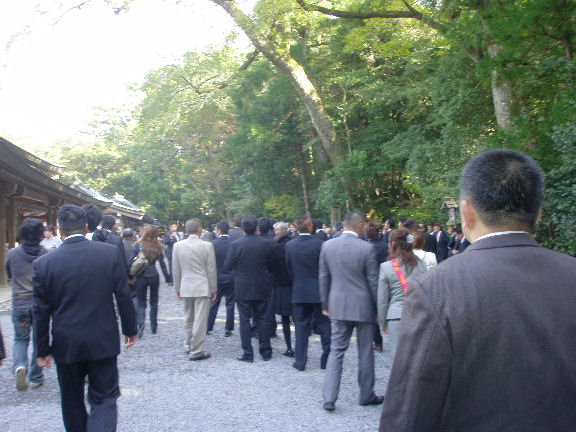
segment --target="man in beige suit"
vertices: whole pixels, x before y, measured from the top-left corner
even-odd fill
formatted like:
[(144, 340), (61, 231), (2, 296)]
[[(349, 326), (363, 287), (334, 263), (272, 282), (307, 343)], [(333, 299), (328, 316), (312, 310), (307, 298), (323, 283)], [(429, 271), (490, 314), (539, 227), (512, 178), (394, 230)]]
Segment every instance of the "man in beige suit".
[(186, 232), (190, 235), (187, 239), (174, 244), (172, 261), (174, 284), (178, 299), (184, 301), (185, 324), (185, 342), (190, 360), (202, 360), (210, 358), (210, 354), (203, 351), (207, 330), (207, 323), (211, 301), (216, 298), (217, 290), (217, 276), (215, 255), (213, 245), (200, 239), (202, 229), (200, 219), (190, 219), (185, 223)]

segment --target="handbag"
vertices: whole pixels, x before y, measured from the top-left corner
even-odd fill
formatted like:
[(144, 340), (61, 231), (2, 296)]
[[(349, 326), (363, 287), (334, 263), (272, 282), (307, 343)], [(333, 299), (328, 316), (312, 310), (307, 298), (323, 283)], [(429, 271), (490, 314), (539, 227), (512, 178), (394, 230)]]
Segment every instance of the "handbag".
[(138, 255), (132, 260), (130, 267), (130, 275), (138, 277), (143, 273), (149, 263), (143, 251), (139, 251)]
[(392, 265), (394, 270), (395, 270), (396, 274), (404, 292), (406, 292), (407, 288), (407, 281), (404, 275), (403, 274), (400, 266), (396, 259), (393, 259), (389, 261)]

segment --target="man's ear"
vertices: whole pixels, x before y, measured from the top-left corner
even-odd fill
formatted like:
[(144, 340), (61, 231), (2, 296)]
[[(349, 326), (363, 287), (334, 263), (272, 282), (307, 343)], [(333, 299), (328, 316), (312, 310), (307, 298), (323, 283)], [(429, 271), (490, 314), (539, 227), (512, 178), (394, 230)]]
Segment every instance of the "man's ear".
[(461, 221), (462, 229), (472, 230), (476, 224), (478, 216), (474, 207), (468, 200), (462, 200), (460, 203), (460, 209)]

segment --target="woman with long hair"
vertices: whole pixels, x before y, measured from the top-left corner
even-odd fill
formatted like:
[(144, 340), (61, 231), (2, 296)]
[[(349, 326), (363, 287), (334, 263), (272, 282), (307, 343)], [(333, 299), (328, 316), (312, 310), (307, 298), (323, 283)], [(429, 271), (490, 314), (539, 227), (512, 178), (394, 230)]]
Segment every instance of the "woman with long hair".
[(141, 237), (138, 243), (135, 245), (131, 262), (135, 259), (141, 250), (148, 261), (146, 268), (140, 275), (136, 276), (135, 283), (137, 302), (137, 312), (138, 338), (142, 337), (145, 325), (145, 316), (147, 300), (147, 292), (150, 287), (150, 294), (149, 298), (150, 308), (150, 325), (152, 334), (156, 334), (157, 330), (157, 321), (159, 290), (159, 275), (156, 268), (156, 262), (159, 262), (165, 281), (169, 287), (172, 283), (172, 279), (167, 270), (164, 260), (163, 251), (163, 247), (159, 239), (159, 234), (158, 227), (151, 225), (146, 225), (141, 230)]
[(388, 240), (389, 244), (389, 261), (380, 264), (377, 301), (377, 313), (382, 332), (389, 335), (389, 346), (392, 360), (396, 350), (399, 329), (402, 312), (404, 295), (408, 282), (426, 271), (426, 265), (413, 252), (414, 237), (408, 229), (400, 228), (390, 232)]

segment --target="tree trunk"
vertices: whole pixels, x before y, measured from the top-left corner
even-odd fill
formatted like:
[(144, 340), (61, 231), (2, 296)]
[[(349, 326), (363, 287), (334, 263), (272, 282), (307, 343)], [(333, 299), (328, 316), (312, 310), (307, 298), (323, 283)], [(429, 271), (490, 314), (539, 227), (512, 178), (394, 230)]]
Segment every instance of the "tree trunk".
[(315, 87), (300, 64), (286, 54), (281, 53), (274, 45), (260, 36), (256, 27), (247, 15), (238, 8), (234, 0), (210, 0), (224, 9), (244, 32), (259, 51), (290, 80), (306, 107), (316, 130), (321, 139), (323, 147), (331, 162), (334, 163), (337, 151), (337, 138), (336, 131), (320, 97)]

